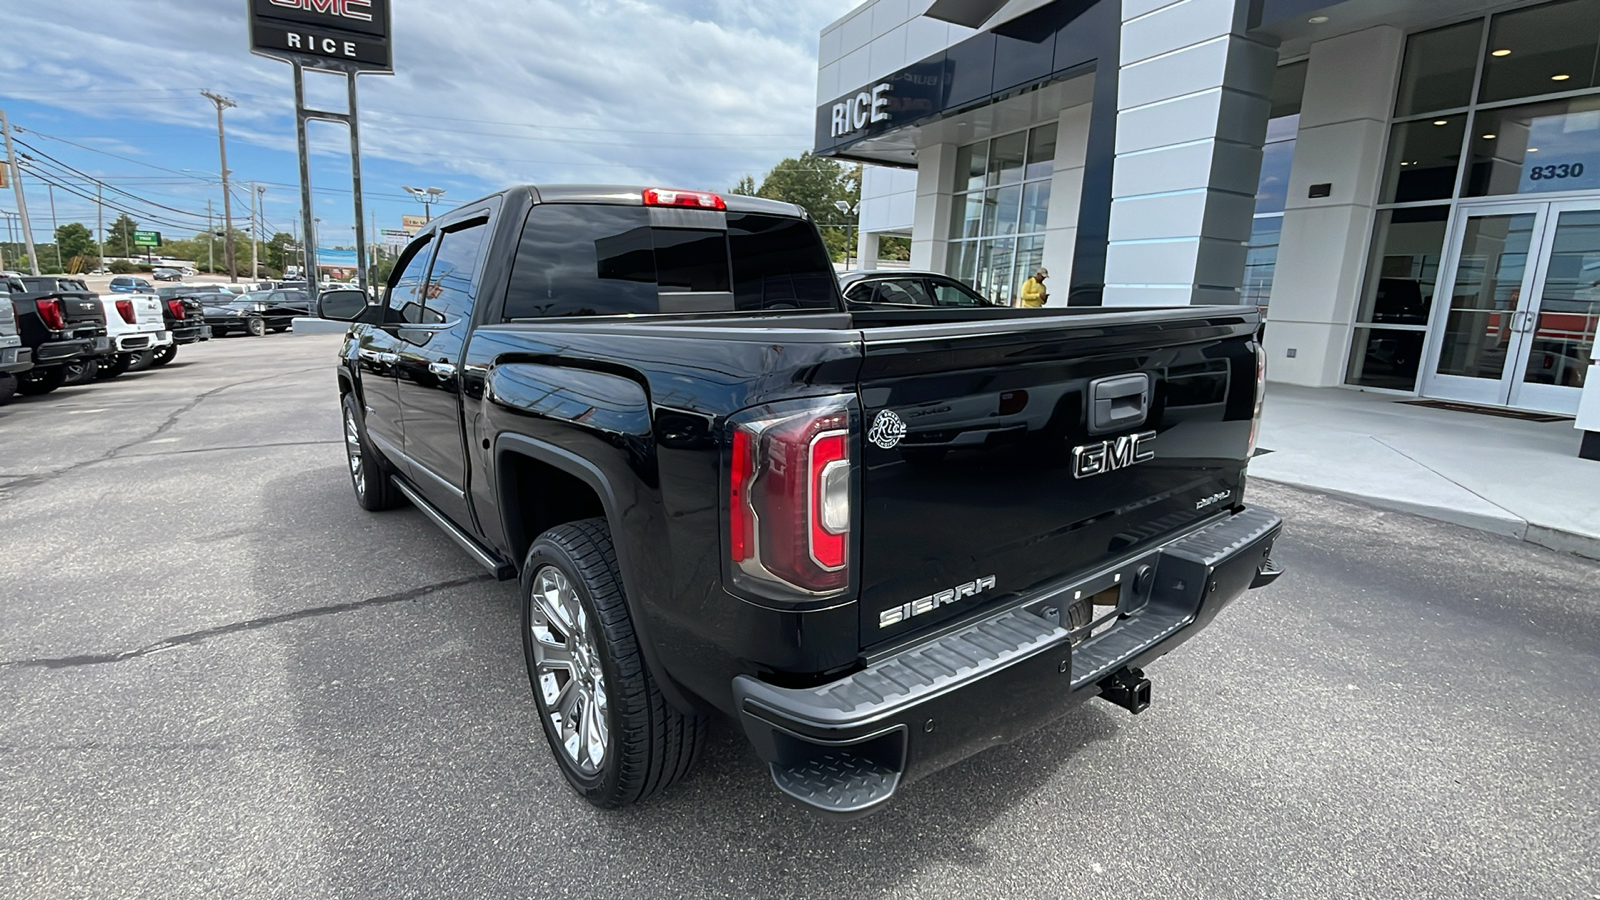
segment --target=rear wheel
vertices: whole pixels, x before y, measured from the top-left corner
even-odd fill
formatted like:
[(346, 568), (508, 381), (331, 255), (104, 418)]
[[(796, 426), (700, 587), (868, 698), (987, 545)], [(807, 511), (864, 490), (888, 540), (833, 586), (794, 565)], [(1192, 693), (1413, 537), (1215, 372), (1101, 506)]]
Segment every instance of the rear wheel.
[(390, 480), (387, 464), (373, 447), (367, 437), (361, 412), (353, 394), (346, 393), (342, 402), (344, 434), (348, 466), (358, 505), (369, 511), (383, 511), (397, 507), (401, 497)]
[(62, 386), (65, 382), (65, 373), (63, 367), (57, 366), (44, 369), (35, 369), (26, 374), (19, 382), (18, 391), (24, 395), (35, 396), (47, 394)]
[(110, 379), (115, 378), (129, 371), (133, 358), (133, 354), (117, 354), (112, 360), (101, 368), (98, 377), (102, 379)]
[(559, 525), (540, 536), (530, 548), (523, 569), (523, 633), (526, 663), (543, 731), (567, 782), (590, 803), (607, 809), (633, 804), (671, 786), (687, 774), (706, 739), (707, 718), (682, 713), (666, 701), (646, 667), (627, 608), (609, 529), (602, 518)]
[(62, 367), (64, 379), (63, 383), (68, 385), (85, 383), (91, 381), (97, 377), (102, 367), (100, 357), (87, 357), (65, 363)]
[(16, 376), (10, 373), (0, 374), (0, 406), (8, 404), (17, 391), (19, 386), (19, 381)]
[(154, 353), (152, 350), (144, 350), (129, 355), (130, 362), (128, 367), (128, 371), (136, 372), (148, 369), (153, 365)]
[(152, 358), (152, 367), (161, 367), (172, 361), (177, 356), (177, 347), (176, 343), (171, 343), (156, 349)]
[(264, 336), (266, 332), (266, 326), (264, 320), (258, 317), (253, 317), (248, 320), (246, 328), (248, 335), (256, 337)]

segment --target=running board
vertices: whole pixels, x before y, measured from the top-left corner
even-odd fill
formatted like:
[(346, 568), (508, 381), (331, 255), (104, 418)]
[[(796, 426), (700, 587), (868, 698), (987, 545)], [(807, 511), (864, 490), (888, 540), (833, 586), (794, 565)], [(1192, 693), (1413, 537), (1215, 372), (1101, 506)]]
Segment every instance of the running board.
[(499, 558), (458, 527), (400, 478), (392, 477), (392, 483), (418, 509), (479, 563), (501, 581), (511, 580), (517, 577), (515, 566)]

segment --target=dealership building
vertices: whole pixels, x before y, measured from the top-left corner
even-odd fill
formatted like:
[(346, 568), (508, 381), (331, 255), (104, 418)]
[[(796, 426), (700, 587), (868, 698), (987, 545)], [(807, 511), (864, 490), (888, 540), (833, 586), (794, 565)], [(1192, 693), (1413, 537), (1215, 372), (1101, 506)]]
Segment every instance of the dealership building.
[(1511, 3), (1451, 0), (868, 0), (820, 34), (815, 153), (866, 164), (859, 217), (861, 258), (871, 265), (883, 236), (910, 237), (913, 267), (956, 275), (993, 299), (1010, 304), (1029, 273), (1048, 267), (1049, 305), (1253, 304), (1265, 308), (1270, 380), (1310, 386), (1338, 386), (1576, 416), (1585, 458), (1600, 459), (1600, 378), (1595, 338), (1600, 316), (1600, 0)]

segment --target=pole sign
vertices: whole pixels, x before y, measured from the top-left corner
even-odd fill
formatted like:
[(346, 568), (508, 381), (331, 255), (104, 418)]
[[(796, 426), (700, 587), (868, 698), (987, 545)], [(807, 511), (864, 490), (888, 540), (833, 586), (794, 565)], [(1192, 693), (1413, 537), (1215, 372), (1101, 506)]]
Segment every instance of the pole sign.
[(392, 74), (390, 0), (249, 0), (251, 49), (254, 54), (301, 64), (305, 67), (349, 73), (367, 72)]
[(161, 232), (145, 231), (134, 231), (132, 234), (132, 242), (134, 246), (145, 247), (160, 247), (162, 244)]
[(425, 227), (428, 221), (424, 216), (406, 215), (402, 215), (402, 229), (410, 235), (414, 235)]

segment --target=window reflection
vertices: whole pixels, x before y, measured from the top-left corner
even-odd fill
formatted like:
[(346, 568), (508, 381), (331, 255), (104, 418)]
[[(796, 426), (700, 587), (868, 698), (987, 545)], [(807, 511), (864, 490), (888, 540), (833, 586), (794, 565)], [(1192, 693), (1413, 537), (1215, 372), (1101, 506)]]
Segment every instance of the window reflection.
[(1600, 189), (1600, 160), (1595, 152), (1600, 148), (1600, 97), (1587, 97), (1483, 110), (1476, 116), (1468, 175), (1462, 192), (1467, 196), (1476, 196)]
[(1483, 24), (1480, 19), (1412, 35), (1407, 41), (1395, 112), (1399, 116), (1464, 107), (1470, 102)]
[(1492, 102), (1596, 86), (1596, 58), (1600, 43), (1600, 5), (1590, 0), (1567, 0), (1494, 16), (1491, 26), (1479, 102)]

